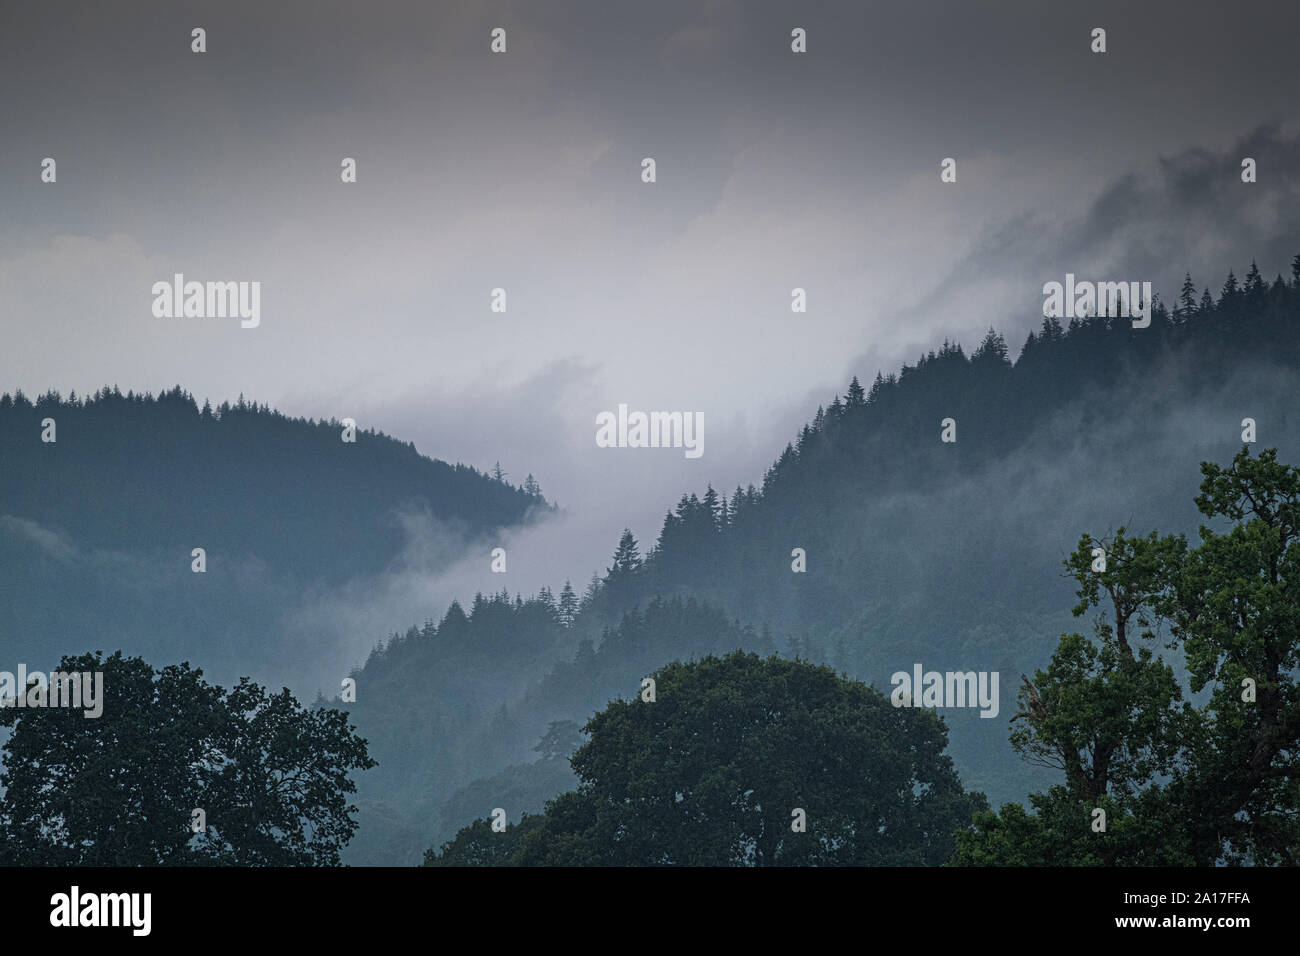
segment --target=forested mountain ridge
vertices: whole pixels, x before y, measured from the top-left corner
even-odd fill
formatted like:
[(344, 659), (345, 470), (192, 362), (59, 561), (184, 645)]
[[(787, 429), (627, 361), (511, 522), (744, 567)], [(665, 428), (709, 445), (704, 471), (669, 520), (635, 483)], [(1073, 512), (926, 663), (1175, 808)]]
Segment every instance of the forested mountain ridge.
[[(1172, 309), (1156, 301), (1150, 327), (1134, 330), (1128, 318), (1043, 319), (1039, 330), (1029, 334), (1014, 364), (1003, 337), (991, 329), (971, 355), (952, 342), (887, 376), (879, 373), (868, 390), (854, 378), (843, 396), (822, 407), (768, 469), (760, 486), (683, 495), (644, 557), (621, 552), (609, 578), (603, 603), (609, 621), (651, 596), (673, 593), (707, 594), (753, 619), (795, 628), (807, 626), (810, 616), (835, 619), (860, 607), (859, 579), (838, 573), (818, 574), (816, 562), (831, 562), (837, 571), (867, 544), (843, 520), (867, 496), (909, 494), (969, 480), (1023, 451), (1045, 461), (1116, 423), (1140, 416), (1159, 425), (1184, 402), (1236, 385), (1245, 368), (1300, 370), (1300, 255), (1295, 256), (1290, 283), (1281, 276), (1267, 284), (1253, 262), (1243, 284), (1230, 272), (1217, 299), (1207, 289), (1198, 294), (1189, 274)], [(1272, 418), (1244, 401), (1239, 414), (1224, 406), (1220, 433), (1203, 435), (1219, 449), (1239, 448), (1242, 419), (1251, 415), (1274, 436), (1289, 423), (1284, 402)], [(993, 581), (1022, 608), (1044, 608), (1055, 602), (1030, 579), (1006, 578), (1004, 569)], [(900, 585), (898, 570), (946, 579), (945, 561), (926, 570), (895, 552), (888, 560), (872, 562), (873, 579)], [(802, 546), (809, 558), (807, 575), (790, 574), (791, 549)], [(941, 441), (942, 421), (952, 418), (956, 441)], [(1266, 386), (1256, 393), (1263, 404), (1275, 397)]]
[(319, 687), (335, 687), (358, 651), (341, 627), (325, 633), (319, 611), (326, 599), (349, 605), (386, 576), (407, 571), (413, 540), (419, 542), (417, 574), (432, 576), (502, 529), (521, 526), (555, 511), (537, 489), (526, 491), (465, 465), (437, 461), (374, 429), (345, 430), (345, 423), (288, 417), (256, 403), (199, 404), (178, 386), (154, 396), (104, 388), (91, 397), (0, 395), (0, 635), (9, 654), (41, 663), (94, 646), (125, 649), (151, 660), (191, 660), (222, 682), (249, 675), (272, 684), (292, 684), (308, 696)]
[[(200, 406), (178, 386), (155, 396), (105, 389), (85, 399), (50, 392), (31, 401), (21, 393), (0, 395), (0, 514), (31, 520), (50, 530), (66, 531), (87, 546), (122, 550), (172, 546), (192, 540), (210, 551), (252, 551), (267, 562), (335, 582), (355, 575), (359, 569), (382, 567), (401, 547), (401, 529), (387, 516), (396, 503), (418, 501), (437, 519), (458, 522), (471, 533), (523, 523), (530, 509), (547, 507), (544, 499), (462, 464), (454, 465), (418, 454), (414, 446), (371, 429), (357, 429), (355, 442), (344, 441), (342, 422), (287, 417), (253, 401)], [(54, 420), (54, 441), (41, 441), (46, 419)]]
[[(755, 487), (683, 495), (645, 555), (631, 530), (623, 533), (610, 566), (588, 586), (578, 613), (560, 624), (573, 657), (557, 662), (543, 681), (519, 680), (486, 724), (437, 730), (479, 741), (427, 794), (419, 817), (432, 847), (466, 823), (438, 807), (438, 795), (467, 787), (466, 772), (499, 781), (505, 768), (522, 764), (553, 721), (581, 722), (611, 697), (634, 695), (641, 676), (668, 661), (741, 647), (822, 661), (882, 688), (896, 668), (970, 669), (1001, 672), (1001, 720), (984, 720), (972, 711), (943, 711), (965, 785), (986, 791), (994, 802), (1021, 798), (1042, 781), (1013, 754), (1004, 723), (1014, 711), (1018, 675), (1045, 663), (1061, 631), (1079, 627), (1069, 614), (1076, 598), (1060, 564), (1084, 531), (1100, 534), (1130, 520), (1161, 530), (1191, 530), (1198, 461), (1225, 460), (1242, 447), (1245, 418), (1252, 419), (1262, 441), (1300, 459), (1300, 418), (1288, 406), (1300, 387), (1300, 265), (1298, 256), (1290, 279), (1266, 283), (1253, 266), (1243, 286), (1231, 274), (1218, 298), (1185, 282), (1175, 308), (1155, 304), (1149, 329), (1095, 316), (1067, 323), (1045, 318), (1012, 362), (1003, 338), (992, 330), (971, 354), (951, 343), (865, 389), (855, 380), (804, 427)], [(438, 629), (391, 644), (358, 673), (359, 683), (412, 664)], [(380, 753), (387, 731), (360, 704), (353, 713)], [(520, 621), (513, 639), (518, 646), (546, 647), (543, 631)], [(508, 806), (509, 813), (539, 810), (547, 794), (537, 789), (531, 806)], [(400, 840), (403, 862), (411, 862), (419, 837)], [(956, 422), (956, 443), (940, 440), (945, 418)], [(804, 571), (796, 568), (795, 548), (805, 551)], [(405, 697), (417, 712), (432, 705)], [(387, 707), (400, 706), (386, 690)]]

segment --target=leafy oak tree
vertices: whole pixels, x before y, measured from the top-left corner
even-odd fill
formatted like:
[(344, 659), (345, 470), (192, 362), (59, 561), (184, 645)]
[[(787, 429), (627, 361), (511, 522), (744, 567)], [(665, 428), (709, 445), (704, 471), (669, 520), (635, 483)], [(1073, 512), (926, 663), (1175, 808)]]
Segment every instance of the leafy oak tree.
[[(1233, 522), (1226, 534), (1202, 525), (1195, 548), (1180, 536), (1127, 537), (1122, 528), (1113, 538), (1095, 543), (1087, 534), (1064, 564), (1080, 585), (1076, 616), (1108, 603), (1109, 614), (1098, 619), (1095, 641), (1073, 634), (1063, 636), (1047, 670), (1023, 681), (1011, 743), (1026, 759), (1062, 770), (1065, 783), (1030, 797), (1033, 814), (1014, 804), (976, 815), (976, 830), (959, 833), (956, 863), (1010, 865), (1213, 865), (1217, 863), (1294, 864), (1300, 861), (1300, 700), (1295, 677), (1300, 658), (1300, 469), (1278, 463), (1273, 449), (1252, 458), (1246, 445), (1227, 468), (1204, 462), (1197, 507), (1205, 517)], [(1168, 648), (1182, 651), (1193, 693), (1209, 692), (1201, 707), (1185, 701), (1172, 669), (1145, 645), (1164, 635)]]
[[(6, 794), (0, 809), (0, 863), (11, 865), (338, 865), (340, 852), (357, 828), (347, 796), (356, 789), (349, 773), (376, 765), (342, 711), (301, 708), (287, 689), (275, 695), (245, 679), (228, 692), (203, 680), (202, 671), (185, 663), (156, 670), (140, 658), (96, 653), (62, 659), (59, 671), (103, 673), (103, 712), (96, 718), (66, 707), (0, 708), (0, 725), (14, 729), (5, 745), (0, 784)], [(203, 810), (205, 827), (195, 833), (193, 811)]]
[(1300, 865), (1300, 692), (1296, 673), (1300, 662), (1300, 468), (1279, 463), (1274, 449), (1252, 458), (1246, 445), (1227, 469), (1204, 462), (1201, 493), (1195, 501), (1200, 512), (1235, 522), (1226, 535), (1200, 528), (1201, 545), (1189, 552), (1160, 605), (1186, 657), (1192, 691), (1210, 690), (1189, 743), (1195, 759), (1170, 785), (1171, 797), (1186, 814), (1184, 822), (1196, 861)]
[(654, 674), (656, 700), (613, 701), (585, 725), (590, 738), (571, 758), (580, 786), (548, 803), (544, 817), (527, 817), (521, 825), (493, 834), (481, 820), (428, 858), (430, 863), (506, 862), (490, 847), (514, 848), (508, 862), (526, 865), (681, 865), (938, 864), (952, 855), (954, 831), (968, 825), (972, 812), (987, 806), (982, 795), (965, 792), (946, 754), (946, 729), (934, 712), (893, 707), (884, 694), (824, 667), (739, 651), (690, 663), (673, 662)]

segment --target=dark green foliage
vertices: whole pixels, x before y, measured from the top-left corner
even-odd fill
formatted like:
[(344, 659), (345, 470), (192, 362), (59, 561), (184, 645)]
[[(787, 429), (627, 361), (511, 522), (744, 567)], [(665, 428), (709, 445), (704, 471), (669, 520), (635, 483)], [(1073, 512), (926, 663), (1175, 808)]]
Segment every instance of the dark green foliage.
[(525, 815), (519, 824), (512, 824), (503, 832), (493, 832), (489, 818), (480, 819), (462, 829), (452, 840), (447, 842), (436, 852), (432, 849), (425, 852), (424, 866), (473, 867), (515, 865), (515, 859), (522, 850), (524, 838), (541, 824), (542, 817), (534, 815)]
[[(60, 671), (103, 672), (104, 711), (95, 719), (69, 708), (0, 709), (0, 726), (12, 727), (0, 781), (6, 796), (0, 807), (0, 862), (12, 865), (338, 865), (340, 851), (358, 827), (346, 796), (356, 790), (349, 773), (373, 766), (365, 745), (339, 710), (302, 709), (286, 690), (274, 695), (246, 680), (228, 692), (204, 682), (201, 672), (181, 663), (156, 670), (140, 659), (96, 653), (62, 659)], [(196, 835), (190, 829), (195, 808), (206, 812), (206, 831)]]
[[(1127, 538), (1122, 530), (1104, 544), (1108, 557), (1104, 571), (1093, 566), (1093, 540), (1086, 534), (1066, 565), (1079, 584), (1077, 615), (1108, 602), (1111, 616), (1098, 621), (1096, 642), (1073, 633), (1063, 636), (1049, 668), (1024, 683), (1012, 743), (1023, 755), (1064, 772), (1065, 783), (1031, 797), (1033, 816), (1014, 804), (977, 818), (977, 832), (959, 835), (958, 862), (969, 864), (1181, 865), (1300, 864), (1300, 688), (1295, 675), (1300, 662), (1300, 469), (1279, 463), (1274, 449), (1252, 458), (1247, 445), (1227, 468), (1205, 462), (1197, 506), (1205, 517), (1234, 522), (1226, 533), (1203, 526), (1193, 548), (1180, 536)], [(1183, 653), (1199, 706), (1185, 701), (1171, 668), (1136, 641), (1156, 641), (1155, 625), (1168, 629), (1167, 646)], [(1094, 808), (1106, 809), (1106, 830), (1096, 833), (1091, 825)], [(1130, 622), (1145, 628), (1139, 636), (1129, 630)]]
[[(615, 700), (586, 724), (591, 739), (571, 759), (581, 786), (551, 802), (541, 823), (531, 817), (510, 833), (523, 847), (512, 859), (524, 865), (683, 865), (938, 864), (951, 855), (953, 834), (985, 805), (981, 795), (965, 793), (943, 752), (947, 736), (934, 713), (893, 707), (883, 695), (824, 667), (736, 652), (687, 664), (673, 663), (655, 672), (656, 700)], [(503, 855), (464, 850), (496, 837), (479, 823), (465, 830), (443, 850), (443, 856), (467, 863), (478, 857), (502, 864)], [(806, 813), (806, 833), (792, 830), (795, 808)]]

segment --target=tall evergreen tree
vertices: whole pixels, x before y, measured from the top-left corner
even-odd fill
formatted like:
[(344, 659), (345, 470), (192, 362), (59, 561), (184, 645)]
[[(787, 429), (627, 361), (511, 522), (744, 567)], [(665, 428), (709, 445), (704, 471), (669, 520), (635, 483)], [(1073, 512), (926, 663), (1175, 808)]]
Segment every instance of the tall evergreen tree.
[[(538, 593), (538, 600), (550, 611), (558, 617), (558, 607), (553, 592), (549, 586), (543, 586)], [(522, 603), (517, 597), (517, 603)]]
[(579, 610), (579, 601), (575, 591), (570, 581), (566, 579), (565, 583), (560, 595), (558, 606), (559, 622), (566, 627), (572, 627), (577, 618)]
[[(972, 362), (980, 364), (986, 363), (1001, 366), (1009, 367), (1008, 348), (1004, 338), (991, 326), (972, 357)], [(955, 354), (960, 350), (960, 346), (955, 350), (945, 348), (945, 355), (951, 355)]]
[(1234, 272), (1231, 269), (1221, 291), (1220, 302), (1221, 305), (1231, 305), (1240, 293), (1240, 288)]
[(582, 607), (584, 610), (593, 606), (599, 598), (603, 589), (603, 583), (597, 571), (593, 573), (584, 592), (582, 600)]
[(628, 579), (641, 567), (642, 561), (639, 551), (637, 542), (630, 529), (624, 528), (616, 550), (613, 557), (613, 566), (607, 570), (607, 582), (612, 583)]
[(1044, 343), (1061, 341), (1066, 335), (1057, 317), (1054, 316), (1050, 317), (1044, 317), (1040, 327), (1039, 336), (1039, 341)]
[(1176, 313), (1180, 320), (1185, 321), (1196, 313), (1196, 290), (1189, 272), (1187, 272), (1181, 288), (1179, 298), (1179, 307)]
[(1266, 287), (1256, 263), (1253, 259), (1245, 282), (1244, 291), (1247, 298), (1255, 305), (1261, 304), (1266, 292)]
[(739, 483), (731, 497), (730, 503), (729, 526), (736, 526), (747, 502), (745, 493)]
[(715, 531), (722, 530), (724, 515), (718, 495), (710, 483), (702, 500), (704, 512)]
[(856, 375), (854, 375), (849, 386), (846, 398), (846, 406), (850, 408), (863, 407), (866, 403), (866, 398), (864, 390), (859, 381)]

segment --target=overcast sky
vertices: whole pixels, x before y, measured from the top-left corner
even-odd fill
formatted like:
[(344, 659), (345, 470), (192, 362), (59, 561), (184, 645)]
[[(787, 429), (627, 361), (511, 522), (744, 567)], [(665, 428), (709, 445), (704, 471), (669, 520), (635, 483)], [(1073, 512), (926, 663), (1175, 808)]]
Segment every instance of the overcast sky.
[[(1006, 333), (1014, 354), (1041, 316), (1043, 282), (1065, 277), (1153, 281), (1168, 301), (1185, 269), (1218, 287), (1228, 266), (1243, 274), (1253, 255), (1270, 279), (1300, 250), (1300, 67), (1297, 4), (1250, 2), (744, 2), (738, 0), (168, 3), (3, 4), (0, 24), (0, 390), (184, 387), (215, 402), (242, 394), (296, 415), (351, 417), (413, 442), (424, 454), (487, 468), (498, 459), (516, 482), (531, 471), (570, 514), (567, 529), (526, 544), (512, 590), (603, 567), (624, 523), (650, 544), (663, 513), (683, 491), (755, 481), (804, 421), (857, 373), (867, 381), (951, 337), (971, 348), (991, 323)], [(695, 461), (674, 450), (597, 449), (594, 416), (623, 402), (634, 408), (704, 412), (704, 456)], [(153, 317), (151, 285), (179, 271), (189, 279), (260, 281), (262, 323)], [(1240, 182), (1242, 156), (1257, 158), (1259, 183)], [(342, 157), (358, 160), (358, 183), (340, 183)], [(1091, 28), (1106, 28), (1108, 53), (1090, 53)], [(791, 28), (807, 29), (807, 54), (790, 52)], [(492, 288), (507, 289), (508, 313), (489, 311)], [(507, 53), (488, 51), (493, 27), (507, 30)], [(957, 183), (940, 183), (942, 158), (957, 159)], [(792, 314), (789, 293), (806, 288), (808, 313)], [(56, 158), (58, 183), (40, 182), (40, 162)], [(656, 158), (658, 182), (641, 182), (641, 158)], [(190, 52), (194, 26), (207, 29), (207, 53)]]

